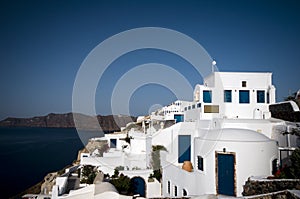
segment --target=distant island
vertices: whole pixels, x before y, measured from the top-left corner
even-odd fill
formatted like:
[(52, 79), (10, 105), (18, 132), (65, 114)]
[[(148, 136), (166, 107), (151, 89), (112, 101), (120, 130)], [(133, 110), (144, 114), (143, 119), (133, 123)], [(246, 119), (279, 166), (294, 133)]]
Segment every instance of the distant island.
[[(29, 127), (52, 128), (75, 128), (74, 119), (73, 121), (74, 116), (73, 113), (59, 114), (51, 113), (45, 116), (40, 116), (28, 118), (17, 118), (9, 117), (1, 121), (0, 122), (0, 127)], [(127, 123), (134, 121), (136, 121), (136, 117), (123, 115), (108, 115), (106, 116), (98, 115), (94, 117), (76, 113), (76, 118), (80, 118), (79, 123), (79, 128), (83, 129), (92, 130), (98, 130), (98, 124), (95, 124), (94, 119), (96, 117), (102, 129), (105, 133), (108, 133), (116, 131), (120, 131), (120, 127), (126, 126)], [(78, 123), (77, 126), (78, 128)]]

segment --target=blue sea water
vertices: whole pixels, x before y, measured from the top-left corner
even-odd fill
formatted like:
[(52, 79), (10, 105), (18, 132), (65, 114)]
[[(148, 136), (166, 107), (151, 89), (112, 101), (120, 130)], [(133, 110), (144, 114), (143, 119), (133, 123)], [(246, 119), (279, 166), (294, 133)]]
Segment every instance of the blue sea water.
[(0, 168), (1, 184), (0, 188), (1, 192), (1, 198), (7, 198), (23, 191), (27, 188), (41, 181), (47, 173), (59, 170), (71, 163), (77, 158), (78, 150), (82, 149), (84, 145), (79, 137), (84, 138), (85, 141), (92, 137), (103, 137), (103, 132), (87, 132), (83, 135), (78, 136), (76, 129), (48, 128), (0, 128)]

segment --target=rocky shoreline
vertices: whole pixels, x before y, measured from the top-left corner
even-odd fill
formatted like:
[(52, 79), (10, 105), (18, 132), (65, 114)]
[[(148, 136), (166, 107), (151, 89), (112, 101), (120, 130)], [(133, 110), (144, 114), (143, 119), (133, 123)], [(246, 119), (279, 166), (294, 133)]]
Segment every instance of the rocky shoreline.
[[(51, 113), (45, 116), (40, 116), (28, 118), (17, 118), (9, 117), (1, 121), (0, 122), (0, 127), (29, 127), (52, 128), (76, 128), (74, 122), (74, 118), (78, 120), (77, 127), (87, 130), (99, 130), (99, 124), (101, 128), (104, 133), (108, 133), (116, 131), (120, 131), (120, 127), (124, 126), (128, 123), (136, 120), (136, 117), (121, 115), (109, 115), (105, 116), (99, 115), (94, 117), (76, 113), (71, 113), (59, 114)], [(98, 123), (95, 123), (95, 117), (97, 118)]]

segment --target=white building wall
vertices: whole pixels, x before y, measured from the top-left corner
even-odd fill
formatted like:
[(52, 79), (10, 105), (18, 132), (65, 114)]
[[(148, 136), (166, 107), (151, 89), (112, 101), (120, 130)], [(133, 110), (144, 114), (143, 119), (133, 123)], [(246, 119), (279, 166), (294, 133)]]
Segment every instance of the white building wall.
[[(272, 73), (256, 72), (214, 72), (215, 78), (215, 82), (218, 84), (222, 84), (224, 88), (230, 87), (241, 88), (242, 88), (242, 81), (246, 81), (247, 83), (246, 89), (247, 88), (254, 89), (268, 89), (272, 84)], [(205, 83), (206, 79), (206, 77), (204, 81)], [(208, 76), (211, 77), (213, 76)], [(212, 85), (207, 85), (210, 86)], [(213, 84), (212, 87), (214, 86)]]
[(110, 139), (116, 139), (117, 141), (116, 149), (121, 150), (122, 150), (122, 146), (127, 143), (123, 140), (119, 140), (122, 139), (123, 139), (127, 136), (126, 135), (125, 133), (114, 133), (112, 134), (105, 134), (105, 138), (108, 140), (108, 144), (110, 148), (111, 146), (110, 147), (111, 142), (110, 144)]
[(130, 140), (131, 149), (131, 153), (134, 154), (138, 154), (147, 152), (146, 151), (146, 138), (145, 134), (137, 133), (131, 133), (128, 135), (133, 137), (134, 138)]
[(155, 179), (154, 178), (154, 182), (149, 182), (145, 181), (147, 182), (146, 187), (146, 198), (157, 198), (161, 197), (161, 183), (159, 182)]
[(197, 104), (196, 104), (194, 109), (189, 110), (185, 111), (184, 118), (185, 122), (193, 122), (200, 119), (202, 110), (202, 108), (197, 108)]
[[(162, 164), (164, 169), (163, 172), (163, 176), (162, 193), (164, 197), (171, 197), (175, 196), (174, 191), (174, 186), (177, 186), (177, 196), (179, 197), (183, 196), (182, 192), (184, 188), (187, 192), (188, 196), (191, 196), (207, 194), (213, 194), (216, 192), (210, 188), (214, 186), (214, 180), (212, 179), (205, 178), (203, 173), (197, 172), (188, 172), (182, 169), (181, 170), (181, 166), (177, 166), (166, 161), (162, 160)], [(168, 181), (170, 181), (171, 189), (170, 188), (170, 193), (168, 193)], [(195, 169), (195, 165), (193, 164), (193, 165)]]
[(121, 157), (123, 153), (121, 150), (113, 148), (110, 148), (107, 152), (103, 153), (103, 157), (105, 158), (109, 158), (116, 157), (114, 158), (118, 157)]
[(146, 167), (150, 168), (151, 166), (151, 162), (152, 156), (151, 158), (152, 148), (152, 137), (148, 136), (146, 138)]
[[(167, 156), (168, 161), (174, 163), (174, 164), (178, 164), (178, 135), (191, 135), (192, 138), (195, 134), (195, 127), (196, 123), (194, 122), (180, 122), (170, 127), (157, 132), (152, 136), (152, 145), (161, 145), (165, 147), (169, 153), (168, 158)], [(193, 153), (193, 149), (191, 146), (191, 154)], [(193, 140), (191, 140), (191, 144), (193, 144)]]
[(146, 161), (146, 154), (144, 151), (144, 153), (132, 155), (126, 155), (124, 164), (123, 165), (127, 168), (131, 170), (132, 169), (145, 169), (147, 168)]
[(56, 180), (56, 184), (58, 187), (58, 193), (59, 195), (64, 194), (64, 193), (66, 190), (68, 177), (57, 177)]

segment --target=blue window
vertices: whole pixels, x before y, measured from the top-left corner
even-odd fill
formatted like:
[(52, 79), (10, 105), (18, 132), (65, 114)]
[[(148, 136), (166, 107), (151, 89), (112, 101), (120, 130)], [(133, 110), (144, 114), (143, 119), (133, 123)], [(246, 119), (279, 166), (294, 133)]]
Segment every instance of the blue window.
[(203, 91), (203, 102), (206, 103), (211, 103), (212, 101), (212, 91)]
[(265, 103), (265, 91), (261, 90), (258, 90), (257, 93), (257, 103)]
[(224, 90), (224, 102), (232, 102), (232, 91), (230, 90)]
[(110, 148), (116, 148), (117, 143), (117, 139), (110, 139)]
[(180, 114), (174, 114), (174, 118), (176, 121), (176, 123), (183, 122), (184, 120), (184, 115)]
[(197, 108), (201, 108), (201, 103), (197, 103)]
[(249, 91), (247, 90), (240, 90), (239, 93), (239, 103), (250, 103)]
[(191, 136), (189, 135), (178, 135), (178, 163), (183, 163), (185, 161), (190, 161), (191, 153)]

